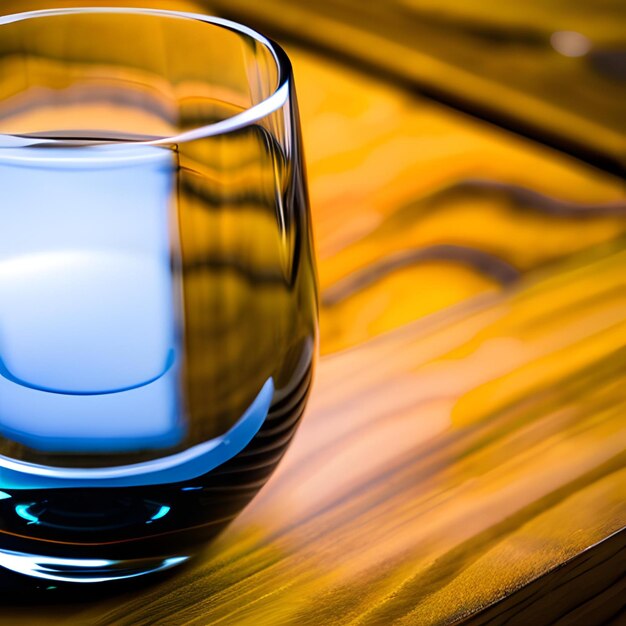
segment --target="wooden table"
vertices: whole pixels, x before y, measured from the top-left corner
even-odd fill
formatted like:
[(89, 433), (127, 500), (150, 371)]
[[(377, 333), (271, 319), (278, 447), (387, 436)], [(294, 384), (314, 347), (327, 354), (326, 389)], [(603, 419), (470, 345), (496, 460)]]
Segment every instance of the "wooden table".
[[(261, 27), (286, 41), (296, 69), (308, 155), (322, 291), (322, 351), (314, 394), (305, 421), (278, 472), (249, 508), (194, 565), (158, 582), (111, 596), (59, 598), (16, 599), (3, 609), (0, 624), (250, 624), (254, 626), (292, 624), (579, 624), (624, 623), (626, 543), (626, 209), (624, 182), (625, 118), (614, 109), (626, 91), (616, 74), (594, 72), (602, 49), (621, 50), (626, 13), (611, 2), (612, 22), (600, 13), (586, 17), (590, 35), (600, 42), (591, 59), (560, 58), (548, 45), (558, 17), (567, 28), (586, 26), (560, 2), (528, 3), (528, 11), (491, 10), (493, 3), (427, 2), (358, 3), (350, 1), (296, 3), (279, 0), (217, 0), (207, 3), (171, 1), (160, 5), (225, 14)], [(18, 2), (19, 9), (49, 7), (49, 2)], [(576, 100), (577, 93), (602, 87), (602, 91)], [(560, 72), (575, 82), (559, 89)], [(504, 58), (490, 58), (496, 46)]]

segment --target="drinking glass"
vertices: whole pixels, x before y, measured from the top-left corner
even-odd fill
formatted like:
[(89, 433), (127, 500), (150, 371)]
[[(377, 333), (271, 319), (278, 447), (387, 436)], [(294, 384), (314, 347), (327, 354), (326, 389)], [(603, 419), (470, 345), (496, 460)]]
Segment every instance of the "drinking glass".
[(64, 582), (104, 582), (160, 571), (187, 560), (241, 511), (271, 475), (298, 427), (309, 392), (317, 338), (315, 268), (297, 108), (290, 62), (279, 46), (245, 26), (217, 18), (170, 11), (101, 8), (39, 11), (0, 18), (0, 567), (29, 576)]

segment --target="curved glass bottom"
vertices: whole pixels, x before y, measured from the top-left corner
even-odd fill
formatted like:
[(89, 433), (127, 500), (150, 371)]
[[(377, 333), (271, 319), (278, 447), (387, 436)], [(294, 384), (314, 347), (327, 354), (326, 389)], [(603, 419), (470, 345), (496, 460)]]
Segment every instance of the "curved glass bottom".
[[(63, 476), (39, 475), (31, 465), (18, 475), (17, 467), (4, 468), (0, 473), (0, 579), (0, 591), (28, 586), (30, 578), (37, 588), (62, 590), (76, 583), (105, 583), (106, 588), (114, 588), (116, 583), (164, 572), (193, 558), (241, 512), (268, 479), (288, 446), (301, 418), (311, 384), (311, 361), (307, 360), (302, 368), (296, 366), (290, 386), (275, 399), (268, 412), (266, 405), (272, 396), (271, 378), (252, 411), (234, 428), (245, 426), (245, 433), (231, 433), (206, 455), (198, 456), (191, 465), (174, 463), (160, 468), (172, 482), (158, 481), (164, 474), (136, 472), (144, 466), (125, 466), (123, 476), (111, 476), (109, 472), (120, 472), (121, 468), (94, 470), (63, 468)], [(88, 476), (68, 476), (66, 472), (88, 472)]]
[(34, 489), (102, 487), (127, 487), (155, 485), (180, 482), (200, 477), (226, 462), (241, 452), (258, 433), (267, 417), (274, 391), (273, 379), (270, 377), (245, 413), (229, 431), (222, 436), (198, 445), (179, 453), (156, 460), (127, 466), (97, 469), (83, 469), (47, 467), (19, 461), (0, 455), (0, 489)]
[(16, 573), (42, 579), (59, 582), (84, 583), (100, 583), (128, 579), (168, 570), (187, 561), (191, 557), (185, 556), (122, 560), (67, 558), (59, 558), (6, 550), (0, 550), (0, 566)]

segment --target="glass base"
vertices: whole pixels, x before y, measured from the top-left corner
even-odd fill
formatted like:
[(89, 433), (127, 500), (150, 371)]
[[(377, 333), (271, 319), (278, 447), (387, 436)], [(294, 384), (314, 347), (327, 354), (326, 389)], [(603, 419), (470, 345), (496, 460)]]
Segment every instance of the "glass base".
[(189, 560), (189, 556), (162, 557), (130, 560), (85, 559), (77, 558), (61, 558), (31, 554), (6, 550), (0, 550), (0, 567), (27, 576), (54, 581), (70, 583), (101, 583), (134, 578), (168, 570)]

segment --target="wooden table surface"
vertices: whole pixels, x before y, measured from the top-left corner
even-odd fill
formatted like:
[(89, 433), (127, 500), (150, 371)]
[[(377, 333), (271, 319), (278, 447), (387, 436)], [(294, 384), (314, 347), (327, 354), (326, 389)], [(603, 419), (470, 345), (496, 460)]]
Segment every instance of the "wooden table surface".
[[(2, 624), (211, 624), (269, 626), (287, 624), (576, 624), (625, 623), (626, 505), (626, 159), (626, 81), (626, 5), (610, 0), (574, 12), (564, 0), (524, 3), (524, 9), (486, 0), (394, 0), (384, 4), (340, 0), (311, 3), (274, 0), (157, 1), (133, 3), (223, 14), (261, 28), (285, 43), (295, 65), (307, 151), (322, 291), (321, 350), (315, 388), (305, 420), (279, 470), (251, 505), (195, 564), (153, 584), (95, 598), (80, 590), (71, 598), (56, 598), (53, 589), (27, 601), (3, 599)], [(554, 32), (582, 30), (594, 45), (586, 56), (570, 59), (554, 49)], [(80, 3), (5, 0), (2, 12)]]

